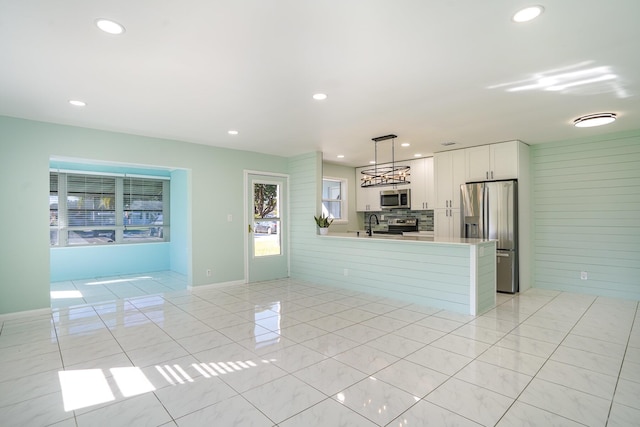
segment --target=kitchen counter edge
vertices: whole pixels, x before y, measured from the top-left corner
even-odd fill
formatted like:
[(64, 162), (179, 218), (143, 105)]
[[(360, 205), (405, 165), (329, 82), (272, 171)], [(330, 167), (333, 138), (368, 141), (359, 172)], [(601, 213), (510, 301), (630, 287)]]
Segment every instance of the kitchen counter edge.
[(319, 235), (319, 237), (326, 238), (334, 238), (356, 240), (396, 241), (397, 242), (414, 242), (430, 244), (452, 244), (475, 245), (492, 242), (496, 241), (489, 239), (465, 238), (455, 238), (431, 236), (408, 235), (410, 236), (382, 234), (369, 236), (361, 232), (359, 236), (354, 232), (344, 232), (342, 233), (331, 233), (324, 235)]

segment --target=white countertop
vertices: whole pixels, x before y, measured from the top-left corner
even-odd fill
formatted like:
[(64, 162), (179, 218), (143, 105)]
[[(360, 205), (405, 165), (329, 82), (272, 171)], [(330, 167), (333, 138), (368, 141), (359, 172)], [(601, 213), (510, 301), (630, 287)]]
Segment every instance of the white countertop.
[(330, 233), (326, 235), (322, 235), (319, 237), (328, 238), (337, 238), (363, 240), (388, 240), (412, 242), (448, 244), (455, 244), (474, 245), (493, 241), (488, 239), (462, 238), (436, 237), (431, 232), (423, 233), (419, 232), (407, 233), (403, 235), (385, 234), (377, 234), (374, 232), (373, 236), (368, 236), (364, 230), (360, 230), (356, 231), (339, 233)]

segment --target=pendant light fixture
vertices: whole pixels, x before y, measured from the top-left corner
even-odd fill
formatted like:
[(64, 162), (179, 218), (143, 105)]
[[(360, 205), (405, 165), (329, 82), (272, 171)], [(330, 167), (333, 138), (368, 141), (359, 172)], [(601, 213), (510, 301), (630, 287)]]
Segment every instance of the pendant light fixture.
[[(371, 138), (374, 143), (374, 168), (362, 171), (361, 183), (361, 187), (385, 186), (410, 183), (409, 179), (410, 175), (410, 166), (395, 166), (395, 139), (398, 135), (392, 134)], [(377, 156), (377, 143), (388, 140), (392, 139), (391, 158), (391, 166), (379, 166)]]

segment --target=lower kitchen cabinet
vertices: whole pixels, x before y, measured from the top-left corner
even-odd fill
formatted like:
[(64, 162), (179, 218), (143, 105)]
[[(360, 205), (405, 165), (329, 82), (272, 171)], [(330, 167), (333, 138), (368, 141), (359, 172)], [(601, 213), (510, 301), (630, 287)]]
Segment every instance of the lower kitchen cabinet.
[(434, 235), (438, 237), (452, 237), (459, 238), (461, 235), (461, 214), (459, 209), (436, 209), (434, 212)]

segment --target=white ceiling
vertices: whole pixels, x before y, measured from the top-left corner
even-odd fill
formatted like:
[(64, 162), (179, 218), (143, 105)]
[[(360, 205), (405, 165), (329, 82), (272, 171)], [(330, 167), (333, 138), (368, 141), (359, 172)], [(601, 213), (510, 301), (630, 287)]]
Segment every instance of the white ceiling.
[[(640, 128), (640, 0), (540, 0), (546, 11), (536, 20), (522, 25), (511, 22), (512, 13), (532, 2), (517, 0), (192, 0), (184, 2), (164, 0), (64, 0), (0, 0), (0, 115), (144, 135), (287, 156), (318, 150), (323, 151), (325, 160), (351, 165), (363, 165), (373, 158), (373, 137), (396, 133), (396, 159), (445, 150), (441, 143), (454, 140), (456, 148), (515, 139), (533, 144)], [(599, 112), (615, 112), (620, 119), (603, 128), (577, 129), (570, 125), (577, 116)], [(122, 36), (105, 35), (93, 23), (98, 18), (114, 19), (127, 27)], [(379, 162), (390, 156), (390, 142), (379, 143)], [(69, 98), (86, 101), (86, 108), (70, 107)], [(325, 101), (314, 101), (311, 96), (319, 91), (329, 95)], [(398, 148), (399, 142), (411, 142), (410, 148)], [(229, 129), (239, 130), (236, 136), (227, 135)]]

